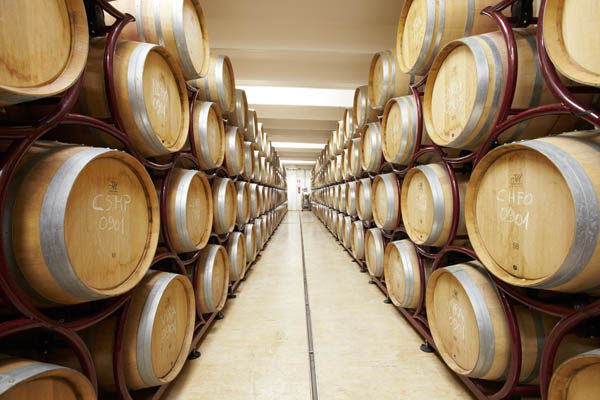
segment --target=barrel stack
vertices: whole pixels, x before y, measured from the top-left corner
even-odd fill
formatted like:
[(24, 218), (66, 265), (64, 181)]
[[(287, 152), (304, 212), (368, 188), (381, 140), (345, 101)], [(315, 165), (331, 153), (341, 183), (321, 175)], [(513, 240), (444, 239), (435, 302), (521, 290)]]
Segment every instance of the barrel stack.
[[(0, 398), (31, 399), (40, 396), (51, 399), (134, 398), (151, 395), (176, 377), (201, 341), (197, 328), (207, 329), (223, 311), (229, 294), (235, 291), (287, 212), (285, 171), (255, 110), (249, 109), (246, 93), (235, 85), (233, 65), (227, 55), (211, 54), (205, 18), (199, 0), (169, 0), (168, 4), (122, 0), (86, 6), (79, 0), (50, 0), (42, 8), (6, 1), (0, 5), (2, 69), (0, 73), (0, 107), (3, 121), (42, 136), (29, 146), (15, 145), (23, 136), (10, 137), (11, 128), (2, 127), (4, 153), (8, 157), (2, 169), (2, 191), (7, 193), (4, 210), (2, 247), (9, 273), (1, 278), (11, 283), (0, 306), (4, 320), (33, 320), (31, 326), (59, 326), (52, 348), (44, 349), (44, 359), (32, 350), (37, 331), (15, 336), (29, 327), (10, 331), (17, 342), (10, 355), (0, 355)], [(88, 18), (112, 26), (119, 11), (134, 16), (136, 20), (103, 36), (90, 38), (86, 10), (97, 14)], [(12, 121), (13, 115), (28, 117)]]
[[(600, 86), (596, 41), (585, 39), (597, 29), (600, 6), (591, 0), (580, 4), (559, 0), (534, 1), (526, 28), (513, 28), (515, 61), (496, 22), (480, 12), (498, 1), (478, 0), (467, 2), (406, 0), (399, 18), (396, 48), (374, 54), (365, 85), (356, 88), (352, 110), (344, 110), (345, 131), (343, 173), (337, 172), (338, 136), (333, 135), (312, 171), (313, 211), (388, 298), (416, 328), (450, 368), (464, 380), (473, 378), (504, 383), (512, 390), (518, 385), (539, 386), (546, 399), (585, 399), (598, 390), (598, 332), (566, 336), (553, 346), (557, 356), (549, 361), (540, 357), (551, 339), (556, 341), (559, 321), (552, 309), (557, 303), (567, 309), (582, 296), (590, 308), (600, 292), (599, 241), (600, 211), (599, 194), (600, 132), (587, 124), (598, 115), (594, 89)], [(517, 325), (521, 346), (520, 375), (514, 375), (510, 365), (514, 342), (510, 332)], [(544, 112), (556, 103), (578, 102), (583, 113), (573, 105), (558, 112)], [(504, 17), (524, 18), (518, 6), (502, 10)], [(344, 191), (344, 208), (339, 207), (340, 192)], [(539, 18), (545, 22), (538, 31), (535, 25)], [(572, 91), (568, 98), (557, 87)], [(537, 49), (542, 37), (546, 49)], [(341, 217), (341, 231), (334, 228)], [(474, 389), (477, 397), (486, 395)]]

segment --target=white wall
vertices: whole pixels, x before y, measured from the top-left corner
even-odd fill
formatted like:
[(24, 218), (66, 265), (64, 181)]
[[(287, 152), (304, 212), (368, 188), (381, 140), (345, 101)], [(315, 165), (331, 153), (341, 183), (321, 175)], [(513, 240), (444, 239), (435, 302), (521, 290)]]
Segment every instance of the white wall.
[(291, 167), (286, 167), (288, 191), (288, 210), (301, 210), (302, 206), (302, 195), (298, 193), (298, 186), (302, 194), (306, 188), (308, 194), (310, 191), (310, 169)]

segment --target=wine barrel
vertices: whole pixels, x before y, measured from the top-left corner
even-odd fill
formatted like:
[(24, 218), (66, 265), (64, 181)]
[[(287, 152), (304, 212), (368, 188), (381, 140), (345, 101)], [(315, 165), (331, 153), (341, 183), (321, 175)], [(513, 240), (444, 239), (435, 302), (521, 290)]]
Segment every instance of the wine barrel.
[[(412, 242), (407, 239), (391, 242), (386, 246), (384, 254), (384, 275), (389, 297), (393, 304), (398, 307), (409, 308), (415, 309), (418, 305), (421, 294), (421, 278), (418, 254)], [(431, 263), (423, 261), (424, 266), (425, 284), (430, 273)]]
[(599, 4), (593, 0), (579, 1), (575, 3), (555, 0), (547, 0), (545, 6), (543, 32), (543, 37), (547, 52), (554, 65), (561, 73), (574, 81), (593, 86), (600, 87), (600, 69), (598, 62), (600, 53), (595, 41), (587, 39), (598, 37), (598, 25), (593, 22), (600, 14)]
[(235, 225), (237, 212), (236, 205), (236, 189), (232, 179), (215, 177), (212, 183), (213, 209), (213, 231), (217, 234), (224, 234), (232, 231)]
[(262, 228), (262, 226), (260, 218), (257, 218), (255, 222), (254, 221), (256, 232), (256, 236), (255, 234), (256, 242), (256, 254), (258, 255), (262, 249), (263, 247), (264, 236), (265, 234)]
[(496, 31), (498, 28), (492, 19), (480, 13), (485, 7), (498, 4), (493, 0), (476, 0), (465, 3), (444, 0), (425, 3), (413, 0), (407, 0), (402, 9), (398, 26), (397, 41), (398, 66), (401, 71), (420, 75), (426, 74), (430, 68), (434, 59), (439, 52), (448, 42), (465, 37), (488, 32)]
[[(132, 14), (135, 18), (135, 23), (126, 24), (119, 38), (157, 44), (165, 47), (178, 61), (186, 80), (196, 79), (204, 76), (208, 73), (210, 48), (205, 19), (199, 0), (164, 0), (156, 2), (133, 0), (116, 0), (112, 5), (121, 12)], [(114, 18), (110, 17), (108, 22), (112, 23)]]
[[(170, 382), (178, 375), (187, 359), (194, 331), (195, 315), (194, 292), (191, 282), (186, 276), (166, 272), (150, 271), (134, 291), (127, 312), (123, 334), (121, 352), (126, 385), (129, 389), (133, 390), (162, 385)], [(107, 392), (116, 392), (112, 359), (119, 318), (110, 317), (86, 330), (83, 335), (92, 354), (97, 373), (99, 386)]]
[(270, 236), (269, 233), (267, 223), (267, 218), (266, 214), (262, 216), (261, 215), (260, 222), (261, 226), (262, 242), (262, 247), (264, 247)]
[[(420, 245), (433, 246), (443, 246), (449, 238), (453, 215), (453, 204), (450, 177), (442, 163), (436, 164), (421, 165), (411, 169), (407, 173), (402, 184), (400, 202), (404, 225), (407, 233), (413, 242)], [(458, 182), (460, 210), (456, 235), (462, 235), (466, 234), (463, 203), (465, 198), (468, 179), (466, 175), (455, 173)]]
[(209, 101), (217, 103), (220, 107), (222, 112), (227, 113), (233, 112), (235, 108), (235, 102), (236, 98), (235, 89), (235, 80), (233, 68), (230, 60), (228, 56), (220, 55), (211, 55), (210, 59), (208, 72), (206, 76), (201, 78), (188, 81), (191, 85), (199, 90), (198, 95), (198, 99), (205, 101)]
[(234, 126), (229, 126), (226, 128), (225, 141), (225, 166), (229, 176), (234, 177), (242, 174), (244, 167), (244, 148), (243, 135), (240, 129)]
[(25, 156), (8, 188), (3, 229), (5, 233), (4, 249), (9, 267), (16, 282), (37, 305), (75, 304), (119, 295), (130, 290), (142, 279), (154, 257), (159, 235), (159, 214), (157, 194), (150, 177), (143, 166), (134, 157), (122, 152), (108, 149), (66, 145), (38, 141)]
[(343, 241), (344, 227), (343, 229), (344, 219), (345, 215), (344, 214), (340, 212), (337, 216), (336, 230), (337, 236), (340, 241)]
[(404, 73), (398, 68), (396, 54), (396, 50), (386, 50), (375, 54), (372, 58), (369, 75), (369, 102), (371, 108), (382, 111), (387, 101), (392, 98), (407, 95), (411, 93), (410, 85), (422, 79), (416, 76)]
[[(144, 156), (157, 156), (167, 154), (181, 150), (185, 144), (188, 136), (190, 114), (187, 91), (184, 78), (179, 67), (166, 49), (157, 45), (124, 40), (117, 43), (114, 61), (114, 82), (117, 106), (119, 110), (123, 126), (132, 145)], [(83, 79), (83, 86), (79, 101), (79, 105), (83, 113), (97, 118), (111, 118), (106, 93), (103, 66), (106, 38), (94, 38), (90, 40), (88, 63)], [(117, 141), (111, 137), (106, 144), (111, 146)], [(83, 135), (81, 141), (85, 143), (88, 135)], [(90, 140), (99, 140), (91, 134)]]
[[(447, 365), (458, 374), (475, 378), (489, 380), (504, 380), (510, 365), (511, 345), (509, 324), (496, 288), (482, 266), (476, 262), (468, 262), (436, 270), (429, 279), (426, 292), (426, 308), (430, 329), (439, 354)], [(522, 361), (519, 382), (526, 383), (536, 382), (538, 376), (540, 360), (545, 338), (555, 324), (556, 320), (524, 307), (513, 307), (520, 332), (522, 355)]]
[(353, 222), (351, 217), (346, 215), (343, 219), (342, 238), (342, 242), (345, 248), (347, 249), (351, 249), (351, 240), (352, 222)]
[(257, 254), (257, 247), (256, 230), (255, 223), (245, 224), (244, 232), (246, 241), (247, 261), (252, 263), (255, 259)]
[(345, 120), (339, 120), (337, 123), (336, 127), (336, 131), (338, 139), (337, 142), (337, 146), (338, 146), (336, 150), (337, 154), (341, 154), (343, 151), (345, 144), (346, 141), (345, 136), (345, 130), (344, 126), (345, 124)]
[(351, 236), (351, 245), (352, 253), (355, 259), (360, 260), (364, 259), (365, 252), (365, 248), (364, 241), (365, 237), (364, 228), (362, 221), (356, 221), (352, 223)]
[(227, 299), (231, 267), (230, 259), (225, 247), (218, 245), (210, 244), (201, 250), (194, 274), (196, 293), (196, 304), (198, 311), (202, 314), (207, 314), (217, 312), (222, 310)]
[(259, 182), (261, 174), (262, 174), (260, 162), (260, 153), (258, 150), (254, 150), (254, 166), (253, 171), (254, 181)]
[(236, 189), (236, 223), (240, 225), (246, 224), (250, 218), (251, 207), (250, 202), (250, 188), (248, 182), (239, 181), (235, 183)]
[(248, 181), (254, 178), (254, 153), (251, 142), (244, 142), (244, 166), (242, 174), (242, 177)]
[(345, 148), (343, 153), (342, 156), (342, 174), (343, 180), (348, 180), (352, 177), (351, 173), (350, 162), (349, 153), (349, 149)]
[(383, 158), (381, 136), (381, 124), (378, 122), (368, 124), (362, 129), (361, 148), (360, 155), (362, 168), (367, 171), (376, 173), (380, 170)]
[(230, 262), (230, 270), (229, 277), (231, 282), (234, 282), (244, 278), (246, 270), (247, 260), (246, 238), (244, 234), (240, 232), (233, 232), (229, 237), (227, 243), (227, 250)]
[[(386, 104), (381, 125), (381, 136), (383, 156), (389, 163), (405, 166), (409, 164), (419, 145), (417, 138), (418, 126), (418, 112), (415, 97), (411, 95), (392, 99)], [(421, 141), (423, 145), (431, 144), (424, 125)], [(422, 163), (427, 163), (431, 161), (433, 152), (423, 156), (418, 160)]]
[(596, 349), (575, 356), (562, 363), (554, 372), (548, 390), (548, 400), (585, 400), (594, 398), (600, 391), (600, 381), (597, 376), (600, 376), (600, 349)]
[(359, 218), (364, 221), (368, 221), (372, 220), (372, 208), (371, 204), (372, 182), (370, 178), (365, 178), (358, 181), (357, 186), (357, 197), (356, 195), (357, 210)]
[(347, 183), (345, 189), (346, 193), (345, 198), (346, 196), (346, 213), (352, 216), (357, 216), (357, 183), (352, 181)]
[(378, 277), (383, 276), (384, 270), (384, 256), (385, 246), (382, 234), (379, 228), (368, 229), (365, 235), (365, 242), (364, 249), (367, 268), (371, 276)]
[(349, 158), (350, 174), (355, 177), (359, 177), (362, 173), (361, 158), (361, 138), (352, 139), (349, 149)]
[(239, 128), (244, 135), (245, 140), (245, 132), (249, 127), (249, 112), (247, 99), (245, 91), (240, 89), (235, 89), (235, 106), (233, 112), (229, 113), (228, 118), (228, 125), (235, 126)]
[(257, 136), (258, 132), (258, 118), (256, 110), (252, 109), (248, 109), (248, 126), (244, 134), (244, 140), (250, 142), (254, 142)]
[[(26, 2), (4, 2), (0, 8), (0, 18), (3, 22), (0, 28), (0, 57), (2, 64), (0, 71), (0, 107), (34, 100), (58, 94), (68, 89), (76, 82), (83, 72), (88, 54), (88, 43), (89, 39), (85, 6), (79, 0), (56, 0), (48, 1), (38, 0)], [(52, 25), (46, 22), (53, 21)]]
[(371, 122), (377, 122), (378, 118), (377, 111), (372, 108), (370, 103), (369, 86), (360, 86), (355, 91), (353, 102), (353, 119), (355, 126), (355, 134), (360, 134), (360, 132), (365, 125)]
[[(205, 175), (198, 171), (174, 168), (171, 172), (166, 195), (166, 220), (162, 222), (169, 235), (174, 251), (178, 253), (192, 252), (203, 248), (207, 243), (212, 230), (213, 218), (213, 208), (211, 187)], [(160, 186), (156, 189), (160, 190)]]
[(0, 360), (0, 397), (4, 400), (27, 400), (39, 398), (42, 393), (44, 399), (53, 400), (92, 400), (97, 398), (95, 391), (88, 379), (78, 371), (57, 365), (1, 355)]
[(260, 188), (257, 184), (253, 183), (249, 185), (250, 194), (251, 214), (251, 218), (254, 219), (261, 215), (262, 199), (261, 195)]
[(391, 172), (390, 174), (378, 175), (373, 182), (372, 189), (372, 210), (373, 218), (376, 224), (380, 229), (393, 230), (401, 224), (400, 199), (400, 194), (401, 184), (398, 176)]
[(223, 120), (220, 109), (215, 103), (209, 102), (196, 101), (192, 113), (192, 129), (189, 140), (196, 154), (201, 168), (205, 170), (215, 169), (219, 167), (223, 164), (225, 153), (225, 130)]
[(348, 146), (352, 138), (354, 138), (355, 132), (355, 123), (353, 117), (353, 108), (348, 108), (344, 110), (344, 139), (345, 137), (344, 146), (346, 147)]
[(595, 162), (600, 159), (598, 131), (583, 131), (563, 135), (501, 146), (484, 157), (474, 170), (468, 187), (465, 207), (468, 232), (473, 247), (488, 270), (499, 278), (513, 285), (569, 292), (599, 291), (600, 285), (600, 250), (598, 243), (600, 224), (598, 197), (600, 190), (600, 180), (596, 171)]
[[(429, 136), (433, 142), (441, 146), (456, 148), (475, 149), (487, 140), (497, 121), (501, 100), (506, 89), (507, 50), (503, 35), (499, 31), (453, 41), (446, 46), (436, 58), (429, 73), (423, 103), (424, 120)], [(515, 34), (518, 58), (518, 72), (515, 93), (511, 108), (519, 109), (530, 108), (555, 102), (556, 100), (545, 83), (537, 53), (537, 44), (534, 30), (524, 30), (516, 29)], [(564, 132), (574, 128), (575, 120), (557, 115), (552, 115), (528, 120), (502, 133), (498, 139), (501, 143), (514, 141), (518, 139), (530, 139), (554, 133)]]

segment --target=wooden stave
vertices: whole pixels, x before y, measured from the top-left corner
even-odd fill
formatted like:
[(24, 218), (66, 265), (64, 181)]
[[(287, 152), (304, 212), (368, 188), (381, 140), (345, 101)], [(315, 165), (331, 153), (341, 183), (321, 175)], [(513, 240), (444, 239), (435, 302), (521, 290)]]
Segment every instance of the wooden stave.
[[(225, 156), (225, 129), (221, 112), (217, 104), (210, 102), (196, 101), (192, 113), (192, 121), (190, 135), (194, 136), (195, 151), (200, 167), (204, 170), (209, 170), (218, 168), (223, 164)], [(210, 113), (214, 113), (217, 117), (219, 125), (219, 135), (218, 139), (219, 146), (219, 150), (216, 156), (210, 153), (210, 141), (208, 123)]]
[[(227, 113), (233, 112), (235, 105), (235, 79), (232, 65), (228, 56), (224, 55), (211, 55), (208, 72), (205, 77), (188, 81), (192, 86), (198, 89), (198, 99), (205, 101), (211, 101), (218, 104), (222, 112)], [(228, 74), (230, 78), (229, 86), (231, 90), (230, 94), (226, 92), (224, 79), (225, 69), (229, 70)]]
[[(188, 135), (190, 123), (189, 103), (185, 81), (179, 67), (165, 48), (157, 45), (131, 41), (119, 41), (116, 46), (114, 63), (116, 104), (120, 111), (121, 121), (131, 143), (142, 155), (148, 157), (166, 155), (181, 150), (185, 145)], [(151, 123), (147, 104), (153, 104), (144, 97), (144, 81), (138, 77), (143, 76), (146, 60), (152, 54), (158, 54), (169, 67), (173, 78), (177, 83), (180, 96), (181, 126), (176, 140), (171, 146), (165, 146), (162, 139), (158, 137)], [(88, 60), (83, 78), (83, 85), (79, 98), (79, 106), (83, 114), (98, 118), (111, 118), (104, 80), (103, 61), (106, 44), (106, 38), (92, 38), (90, 42)], [(108, 145), (116, 147), (123, 147), (119, 141), (100, 133), (100, 140), (105, 141)]]
[[(398, 177), (393, 173), (388, 174), (378, 175), (373, 182), (372, 187), (372, 209), (373, 219), (378, 228), (388, 230), (395, 230), (401, 223), (400, 200), (400, 191), (401, 187)], [(384, 185), (386, 197), (385, 200), (386, 208), (382, 210), (378, 208), (379, 200), (379, 193), (378, 189), (379, 185)]]
[[(8, 186), (3, 228), (7, 235), (4, 246), (8, 267), (17, 283), (34, 304), (43, 307), (61, 304), (76, 304), (116, 296), (130, 290), (139, 283), (150, 266), (158, 242), (160, 229), (159, 222), (158, 198), (151, 179), (146, 170), (138, 161), (128, 154), (120, 151), (47, 142), (36, 142), (17, 169), (16, 179)], [(139, 179), (140, 187), (145, 188), (149, 211), (149, 236), (146, 242), (145, 256), (141, 256), (139, 270), (134, 270), (127, 281), (112, 289), (98, 290), (86, 286), (74, 269), (65, 242), (65, 229), (66, 205), (71, 193), (62, 191), (66, 189), (72, 190), (79, 174), (83, 172), (89, 163), (109, 156), (127, 165)], [(15, 222), (14, 208), (20, 204), (27, 208), (17, 213), (40, 215), (36, 225), (21, 226)], [(38, 186), (31, 187), (32, 179), (26, 179), (33, 174), (39, 177), (43, 175), (50, 181), (44, 192), (40, 191)], [(39, 246), (30, 244), (26, 238), (39, 238)], [(44, 247), (53, 248), (57, 251), (45, 256)], [(18, 201), (22, 191), (26, 191), (27, 201)], [(29, 272), (22, 270), (23, 266), (36, 269)], [(14, 236), (21, 237), (16, 243), (12, 242)], [(62, 212), (55, 207), (65, 204)], [(43, 229), (39, 223), (51, 224)], [(39, 211), (30, 210), (29, 207), (38, 207)], [(27, 251), (20, 250), (20, 246), (26, 246)], [(39, 268), (51, 269), (44, 273)], [(48, 239), (55, 244), (48, 245)], [(38, 197), (43, 193), (43, 199)], [(36, 232), (29, 232), (32, 228)]]
[[(420, 245), (433, 246), (442, 246), (447, 242), (451, 226), (453, 210), (452, 197), (449, 175), (441, 163), (420, 165), (409, 170), (402, 183), (400, 204), (405, 228), (407, 233), (413, 242)], [(407, 198), (412, 177), (418, 173), (422, 173), (428, 182), (434, 206), (434, 214), (431, 228), (428, 233), (425, 239), (419, 238), (411, 227), (410, 219), (415, 215), (410, 213), (408, 209), (409, 203)], [(460, 211), (456, 235), (462, 235), (466, 234), (466, 229), (464, 205), (464, 200), (466, 197), (466, 190), (468, 179), (467, 175), (456, 174), (457, 181), (459, 188), (459, 193)]]
[[(212, 190), (206, 175), (198, 171), (175, 168), (171, 171), (169, 186), (169, 190), (167, 193), (167, 219), (163, 222), (163, 226), (169, 231), (169, 236), (175, 252), (180, 253), (190, 252), (199, 250), (207, 244), (212, 230), (213, 217)], [(202, 185), (206, 196), (206, 202), (204, 206), (208, 215), (206, 217), (207, 224), (200, 240), (195, 243), (191, 239), (188, 231), (187, 216), (187, 202), (189, 194), (189, 190), (193, 179), (200, 179)]]
[[(235, 205), (236, 201), (236, 191), (235, 186), (232, 180), (228, 178), (214, 177), (212, 184), (213, 206), (213, 231), (218, 234), (225, 234), (231, 232), (235, 226), (236, 214), (237, 214)], [(231, 212), (227, 213), (227, 208), (229, 208)], [(231, 204), (226, 204), (226, 202)]]
[(234, 282), (244, 278), (246, 272), (247, 258), (246, 239), (244, 233), (238, 232), (232, 232), (227, 241), (227, 251), (230, 261), (230, 270), (229, 277), (230, 282)]
[[(89, 400), (96, 399), (96, 394), (94, 389), (88, 379), (78, 371), (58, 365), (19, 358), (15, 358), (2, 355), (0, 358), (0, 379), (3, 383), (0, 387), (0, 397), (8, 400), (12, 399), (14, 400), (23, 398), (23, 391), (30, 391), (24, 387), (33, 384), (37, 386), (33, 390), (38, 392), (45, 387), (40, 387), (40, 380), (49, 380), (54, 379), (63, 383), (61, 389), (66, 390), (67, 385), (71, 390), (72, 397), (78, 400)], [(53, 387), (54, 390), (45, 392), (45, 399), (57, 400), (65, 398), (58, 394), (60, 389)], [(52, 384), (47, 384), (43, 386), (50, 385), (55, 386)]]
[[(66, 91), (75, 84), (84, 72), (88, 56), (89, 42), (88, 24), (84, 5), (80, 2), (76, 0), (63, 0), (64, 4), (68, 14), (70, 26), (71, 44), (70, 56), (65, 66), (59, 75), (55, 76), (51, 81), (43, 84), (39, 83), (29, 87), (24, 87), (21, 85), (0, 84), (0, 107), (12, 105), (35, 100), (46, 97), (53, 96)], [(3, 59), (7, 60), (11, 57), (7, 55)], [(17, 18), (14, 14), (10, 18)], [(26, 29), (23, 25), (19, 29)]]
[[(371, 228), (366, 231), (364, 247), (365, 247), (365, 259), (369, 275), (380, 278), (379, 277), (383, 276), (384, 270), (384, 253), (385, 247), (382, 232), (379, 228)], [(374, 243), (374, 254), (368, 250), (371, 248), (370, 243)]]

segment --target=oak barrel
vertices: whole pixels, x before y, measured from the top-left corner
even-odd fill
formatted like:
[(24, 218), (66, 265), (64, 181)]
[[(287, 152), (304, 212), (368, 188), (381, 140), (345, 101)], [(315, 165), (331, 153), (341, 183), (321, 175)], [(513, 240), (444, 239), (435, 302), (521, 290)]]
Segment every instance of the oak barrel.
[(26, 155), (8, 189), (3, 224), (5, 234), (4, 249), (10, 269), (16, 282), (36, 304), (75, 304), (119, 295), (132, 289), (143, 277), (149, 267), (157, 247), (160, 220), (156, 190), (145, 168), (133, 157), (128, 154), (114, 150), (57, 144), (53, 142), (37, 142)]
[(401, 224), (400, 195), (401, 184), (398, 176), (393, 173), (377, 176), (373, 182), (372, 187), (372, 210), (373, 218), (376, 224), (380, 229), (393, 230)]
[(234, 232), (230, 234), (227, 243), (227, 250), (230, 262), (230, 269), (229, 278), (232, 283), (241, 279), (245, 276), (247, 260), (246, 238), (244, 234), (240, 232)]
[(41, 394), (46, 400), (92, 400), (97, 398), (95, 391), (88, 379), (78, 371), (58, 365), (0, 355), (0, 362), (0, 399), (5, 400), (30, 400), (39, 399)]
[(345, 188), (346, 194), (345, 193), (346, 201), (346, 213), (351, 216), (357, 216), (357, 183), (353, 181), (347, 183)]
[(190, 84), (199, 90), (198, 95), (198, 99), (205, 101), (209, 101), (217, 103), (220, 107), (222, 112), (227, 113), (233, 112), (235, 105), (235, 80), (233, 68), (229, 57), (224, 55), (211, 55), (210, 60), (208, 73), (205, 77), (188, 81)]
[(244, 232), (246, 241), (247, 259), (248, 262), (251, 262), (255, 260), (257, 253), (256, 230), (255, 223), (250, 223), (245, 225)]
[(403, 73), (398, 67), (396, 54), (396, 50), (386, 50), (376, 53), (372, 58), (369, 75), (369, 81), (368, 90), (370, 107), (376, 110), (382, 111), (387, 101), (392, 98), (407, 95), (411, 93), (410, 85), (421, 79), (421, 77), (416, 77), (410, 74)]
[[(187, 359), (194, 331), (195, 315), (195, 298), (191, 282), (186, 276), (166, 272), (150, 271), (136, 288), (130, 301), (124, 328), (122, 347), (123, 367), (127, 387), (133, 390), (162, 385), (171, 381), (178, 375)], [(92, 354), (98, 376), (99, 387), (109, 392), (115, 392), (113, 365), (114, 342), (117, 331), (118, 317), (109, 317), (85, 332), (85, 340)]]
[(600, 381), (598, 378), (600, 375), (600, 349), (596, 349), (575, 356), (565, 361), (554, 371), (548, 390), (548, 400), (585, 400), (595, 398), (600, 392)]
[(213, 231), (217, 234), (224, 234), (232, 231), (235, 225), (237, 212), (236, 207), (236, 189), (232, 179), (215, 177), (212, 183), (213, 209)]
[(543, 37), (547, 52), (554, 65), (561, 73), (574, 81), (593, 86), (600, 87), (600, 49), (597, 40), (591, 39), (599, 37), (600, 31), (596, 22), (600, 14), (600, 5), (597, 1), (591, 0), (568, 1), (562, 0), (547, 0), (545, 6), (543, 32)]
[[(507, 84), (507, 50), (504, 38), (500, 32), (495, 32), (456, 40), (446, 45), (436, 58), (429, 73), (423, 101), (424, 120), (429, 136), (433, 142), (441, 146), (456, 148), (475, 149), (485, 142), (497, 122), (498, 113)], [(557, 102), (545, 83), (537, 53), (537, 44), (534, 30), (515, 29), (518, 59), (518, 70), (515, 93), (511, 108), (519, 110)], [(530, 139), (554, 133), (564, 132), (574, 128), (575, 119), (556, 115), (551, 115), (528, 120), (502, 133), (499, 137), (500, 142), (510, 142), (519, 139)]]
[(378, 112), (371, 107), (369, 92), (369, 86), (359, 86), (355, 91), (353, 102), (353, 119), (355, 126), (355, 134), (359, 134), (360, 130), (368, 123), (378, 121)]
[(468, 233), (473, 247), (488, 270), (499, 278), (513, 285), (569, 292), (597, 292), (600, 288), (600, 249), (598, 245), (600, 222), (598, 195), (600, 191), (600, 179), (597, 169), (597, 163), (600, 159), (598, 131), (582, 131), (558, 136), (504, 145), (490, 152), (477, 164), (468, 186), (465, 209)]
[[(165, 47), (178, 61), (186, 80), (196, 79), (205, 76), (208, 72), (210, 52), (210, 48), (205, 19), (199, 0), (160, 0), (154, 1), (128, 0), (116, 0), (112, 5), (122, 12), (132, 14), (135, 18), (135, 23), (130, 23), (123, 28), (120, 38), (158, 44)], [(110, 23), (114, 22), (113, 17), (109, 17)]]
[[(417, 308), (421, 294), (421, 278), (419, 262), (419, 256), (413, 243), (408, 239), (391, 242), (386, 246), (384, 256), (384, 275), (389, 297), (394, 305), (405, 308)], [(430, 270), (431, 262), (423, 261), (425, 282), (426, 283)]]
[(242, 176), (245, 180), (250, 180), (254, 178), (254, 153), (253, 146), (251, 142), (244, 142), (244, 166)]
[(240, 225), (245, 224), (249, 221), (250, 217), (251, 207), (250, 200), (251, 202), (250, 187), (247, 182), (239, 181), (235, 183), (236, 189), (236, 223)]
[(261, 215), (262, 201), (261, 193), (259, 185), (254, 183), (250, 183), (249, 186), (250, 194), (251, 216), (252, 219), (256, 218)]
[(222, 116), (219, 108), (216, 103), (208, 102), (196, 101), (192, 113), (192, 127), (189, 142), (192, 143), (201, 168), (205, 170), (215, 169), (219, 167), (223, 164), (225, 153), (225, 130)]
[(377, 122), (366, 124), (361, 133), (361, 149), (360, 153), (361, 161), (361, 165), (364, 170), (375, 173), (379, 171), (381, 167), (383, 158), (382, 147), (381, 123)]
[(357, 181), (357, 196), (356, 194), (357, 211), (359, 218), (364, 221), (368, 221), (372, 220), (372, 182), (370, 178), (365, 178)]
[(201, 250), (194, 275), (196, 295), (196, 304), (198, 311), (202, 314), (207, 314), (216, 312), (222, 310), (227, 299), (231, 267), (230, 259), (225, 247), (218, 245), (210, 244)]
[(353, 256), (358, 260), (363, 260), (365, 253), (365, 236), (364, 227), (362, 221), (356, 221), (352, 223), (351, 238), (351, 247)]
[(211, 234), (213, 221), (213, 201), (211, 187), (205, 175), (200, 171), (175, 168), (171, 171), (166, 196), (166, 221), (162, 222), (168, 233), (175, 252), (180, 253), (190, 252), (198, 250), (206, 245)]
[(225, 134), (225, 167), (229, 176), (234, 177), (242, 174), (244, 167), (244, 148), (243, 135), (240, 129), (235, 126), (227, 126)]
[(46, 0), (10, 1), (4, 0), (0, 7), (0, 49), (0, 107), (11, 105), (61, 93), (73, 85), (83, 73), (88, 55), (88, 26), (84, 4), (78, 0)]
[(258, 134), (258, 118), (256, 110), (252, 109), (248, 109), (248, 126), (244, 134), (245, 141), (254, 142)]
[[(114, 83), (117, 103), (124, 129), (133, 145), (143, 156), (157, 156), (167, 154), (181, 150), (187, 141), (190, 118), (188, 96), (184, 78), (179, 67), (168, 51), (161, 46), (139, 42), (122, 40), (117, 43), (114, 61)], [(79, 105), (83, 113), (98, 118), (111, 118), (105, 86), (103, 64), (106, 38), (92, 38), (90, 42), (88, 62), (83, 79), (83, 86), (79, 101)], [(110, 137), (106, 144), (112, 146), (117, 141)], [(85, 143), (85, 134), (81, 141)], [(89, 140), (98, 140), (93, 137)]]
[(384, 258), (385, 246), (383, 237), (380, 228), (371, 228), (365, 232), (365, 240), (364, 249), (367, 268), (371, 276), (378, 277), (383, 276), (384, 270)]
[(349, 149), (348, 153), (350, 172), (351, 175), (355, 177), (359, 177), (363, 171), (361, 163), (361, 137), (352, 139)]
[(488, 32), (496, 31), (498, 27), (492, 19), (480, 13), (486, 6), (493, 6), (498, 3), (494, 0), (475, 0), (467, 2), (457, 2), (450, 0), (439, 0), (426, 2), (419, 0), (407, 0), (402, 9), (398, 26), (396, 48), (399, 69), (405, 73), (423, 75), (428, 72), (437, 54), (448, 42), (465, 37)]
[[(407, 233), (414, 243), (429, 246), (440, 246), (445, 245), (449, 237), (453, 215), (453, 203), (451, 185), (449, 174), (442, 163), (422, 165), (410, 169), (406, 175), (402, 184), (400, 202), (404, 225)], [(464, 206), (468, 177), (463, 174), (456, 172), (459, 194), (459, 215), (456, 235), (462, 235), (466, 234), (464, 214)]]
[(233, 112), (229, 113), (228, 118), (228, 125), (237, 126), (243, 133), (245, 139), (246, 131), (249, 127), (249, 112), (247, 99), (245, 91), (240, 89), (235, 89), (235, 106)]
[(351, 249), (351, 241), (352, 219), (350, 216), (346, 216), (343, 218), (342, 231), (342, 242), (345, 248), (347, 249)]

